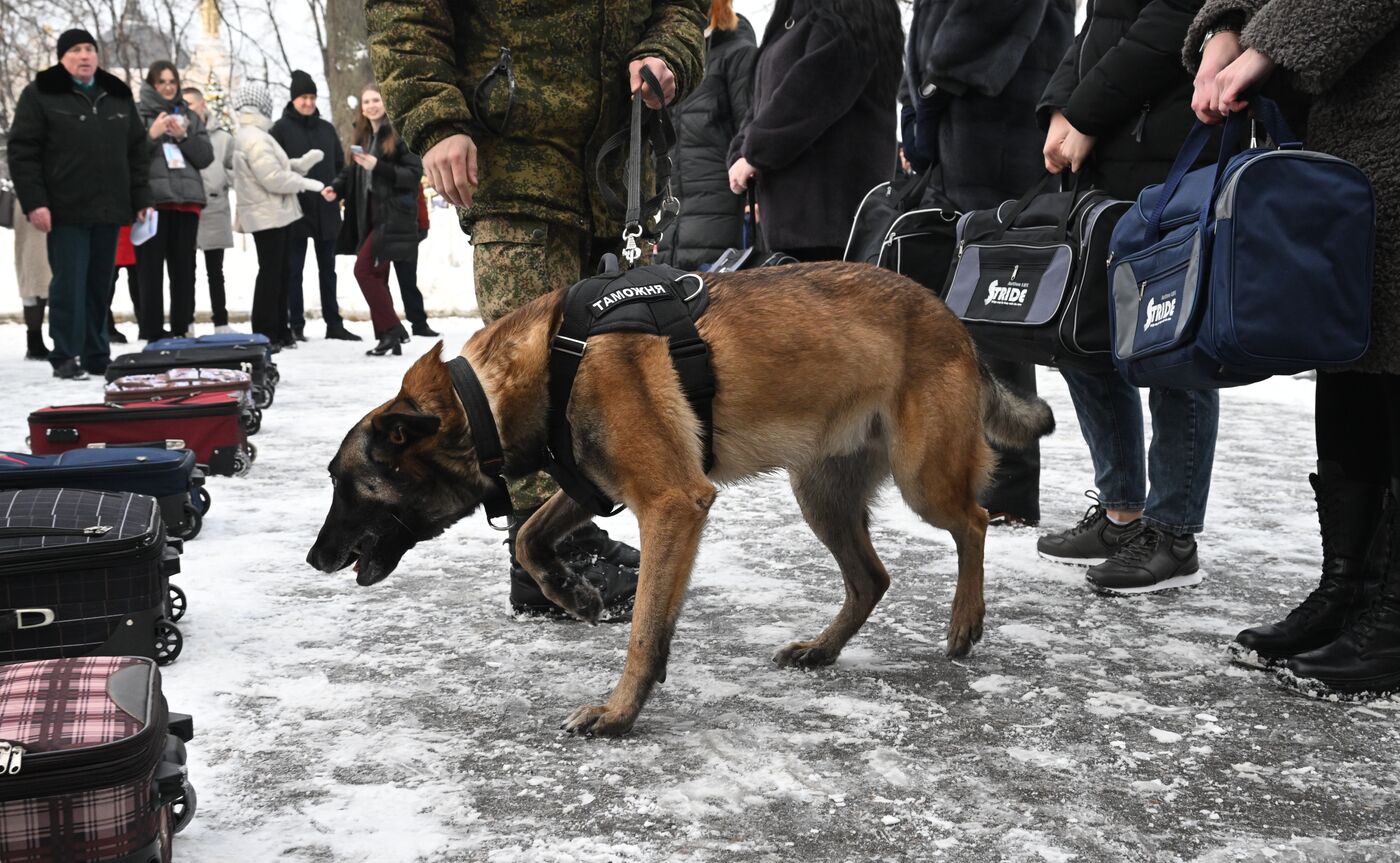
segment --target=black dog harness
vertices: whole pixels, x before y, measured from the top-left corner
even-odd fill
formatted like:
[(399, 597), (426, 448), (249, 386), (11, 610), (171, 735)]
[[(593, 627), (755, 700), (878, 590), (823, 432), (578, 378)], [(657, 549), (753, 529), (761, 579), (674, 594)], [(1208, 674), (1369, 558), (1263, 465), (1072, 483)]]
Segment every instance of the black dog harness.
[(714, 467), (712, 401), (717, 389), (707, 346), (694, 325), (708, 307), (708, 290), (701, 277), (664, 265), (646, 266), (620, 273), (616, 256), (605, 255), (598, 275), (576, 283), (566, 293), (563, 318), (558, 334), (552, 339), (549, 366), (548, 472), (569, 496), (597, 515), (611, 515), (623, 509), (584, 475), (574, 456), (572, 427), (567, 416), (574, 380), (591, 336), (617, 332), (638, 332), (659, 335), (668, 339), (671, 359), (689, 403), (700, 421), (705, 472)]
[(505, 464), (504, 453), (489, 402), (474, 370), (466, 359), (459, 356), (446, 363), (455, 390), (463, 405), (468, 421), (469, 430), (480, 468), (491, 481), (491, 490), (483, 500), (489, 522), (512, 515), (512, 505), (503, 475)]

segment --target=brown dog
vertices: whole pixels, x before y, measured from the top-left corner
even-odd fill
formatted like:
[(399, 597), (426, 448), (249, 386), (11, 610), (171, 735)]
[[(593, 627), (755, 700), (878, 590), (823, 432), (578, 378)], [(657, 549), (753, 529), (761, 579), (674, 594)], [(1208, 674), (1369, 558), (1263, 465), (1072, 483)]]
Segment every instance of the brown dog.
[[(640, 525), (642, 559), (628, 652), (621, 680), (605, 704), (579, 708), (564, 725), (572, 733), (619, 735), (631, 728), (653, 685), (665, 678), (668, 649), (716, 486), (777, 469), (786, 470), (806, 521), (835, 557), (846, 583), (846, 600), (833, 621), (817, 637), (785, 646), (774, 658), (781, 665), (807, 667), (831, 664), (863, 624), (890, 583), (867, 530), (869, 502), (891, 474), (906, 503), (924, 520), (951, 533), (960, 559), (946, 651), (965, 655), (983, 633), (983, 542), (988, 518), (976, 497), (994, 459), (986, 439), (1019, 448), (1054, 430), (1049, 405), (1010, 393), (986, 373), (963, 326), (932, 293), (900, 275), (865, 265), (833, 263), (789, 266), (708, 277), (711, 304), (697, 326), (710, 348), (718, 392), (713, 402), (715, 467), (704, 473), (698, 424), (660, 336), (620, 332), (592, 337), (577, 375), (569, 411), (578, 462), (600, 488), (632, 509)], [(472, 512), (492, 488), (477, 460), (462, 407), (437, 345), (407, 372), (399, 395), (372, 411), (349, 432), (332, 463), (333, 504), (307, 561), (327, 573), (354, 563), (362, 586), (386, 578), (407, 550)], [(475, 333), (463, 350), (487, 393), (506, 455), (507, 474), (537, 465), (546, 440), (548, 351), (562, 316), (563, 290), (537, 300)], [(588, 520), (587, 511), (559, 492), (521, 527), (516, 554), (549, 598), (583, 620), (595, 621), (603, 606), (595, 588), (567, 568), (554, 553), (555, 543)]]

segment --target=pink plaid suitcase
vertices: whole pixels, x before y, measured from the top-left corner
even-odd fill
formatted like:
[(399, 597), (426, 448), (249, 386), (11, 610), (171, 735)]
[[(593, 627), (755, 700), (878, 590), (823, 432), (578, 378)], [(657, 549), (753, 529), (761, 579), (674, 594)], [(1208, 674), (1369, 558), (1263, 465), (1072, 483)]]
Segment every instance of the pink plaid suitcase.
[(154, 661), (137, 657), (88, 657), (0, 665), (0, 861), (7, 863), (171, 863), (171, 837), (193, 818), (196, 798), (186, 776), (184, 743), (194, 735), (191, 717), (169, 713), (161, 689), (161, 677)]

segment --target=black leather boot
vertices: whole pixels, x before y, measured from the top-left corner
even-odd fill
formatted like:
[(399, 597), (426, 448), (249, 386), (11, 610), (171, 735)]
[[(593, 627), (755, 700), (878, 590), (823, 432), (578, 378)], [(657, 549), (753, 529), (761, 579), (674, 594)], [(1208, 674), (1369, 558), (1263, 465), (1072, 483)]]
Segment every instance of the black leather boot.
[(376, 346), (365, 353), (371, 356), (383, 356), (390, 353), (396, 356), (402, 355), (402, 345), (408, 341), (408, 335), (400, 322), (385, 333), (379, 340)]
[(1284, 659), (1325, 646), (1340, 635), (1350, 616), (1355, 616), (1362, 593), (1367, 551), (1376, 533), (1384, 505), (1385, 492), (1382, 487), (1342, 478), (1340, 466), (1332, 463), (1319, 463), (1318, 473), (1309, 477), (1316, 494), (1323, 549), (1322, 575), (1317, 587), (1281, 621), (1248, 629), (1238, 634), (1229, 649), (1232, 660), (1240, 664), (1263, 668), (1276, 666)]
[[(590, 523), (561, 542), (557, 549), (565, 565), (581, 575), (598, 589), (603, 599), (603, 622), (624, 622), (630, 620), (638, 579), (638, 568), (612, 562), (596, 554), (578, 551), (596, 545), (596, 536), (587, 533), (580, 542), (575, 538), (591, 529), (602, 535), (605, 542), (612, 542), (605, 533)], [(528, 571), (520, 565), (515, 554), (515, 540), (519, 528), (536, 510), (518, 511), (510, 518), (506, 543), (510, 554), (511, 576), (510, 600), (513, 611), (517, 614), (568, 619), (571, 615), (546, 597)], [(630, 548), (620, 543), (615, 543), (623, 549)]]
[(1393, 479), (1385, 508), (1365, 565), (1368, 574), (1376, 577), (1363, 579), (1358, 604), (1363, 606), (1361, 612), (1351, 615), (1338, 638), (1323, 647), (1296, 655), (1286, 660), (1278, 675), (1284, 685), (1310, 696), (1332, 700), (1363, 700), (1400, 691), (1400, 553), (1400, 516), (1396, 502), (1400, 495), (1400, 483)]
[(50, 352), (44, 342), (42, 332), (45, 313), (45, 303), (42, 299), (34, 305), (23, 305), (23, 314), (27, 330), (27, 347), (25, 359), (30, 360), (48, 360)]

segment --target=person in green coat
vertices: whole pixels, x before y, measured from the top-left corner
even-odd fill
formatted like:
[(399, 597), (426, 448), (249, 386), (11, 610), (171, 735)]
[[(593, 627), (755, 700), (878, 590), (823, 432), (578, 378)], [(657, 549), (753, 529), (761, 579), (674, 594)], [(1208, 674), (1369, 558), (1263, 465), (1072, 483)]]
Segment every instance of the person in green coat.
[[(473, 242), (476, 298), (483, 319), (488, 323), (541, 295), (579, 281), (603, 253), (620, 251), (622, 219), (605, 206), (591, 167), (602, 142), (629, 123), (631, 94), (639, 91), (653, 109), (685, 96), (701, 82), (708, 0), (632, 0), (602, 4), (563, 0), (480, 0), (471, 4), (415, 0), (366, 0), (371, 62), (391, 118), (410, 150), (422, 156), (429, 184), (460, 210), (461, 225)], [(626, 616), (635, 590), (639, 554), (591, 524), (567, 539), (561, 551), (575, 568), (599, 587), (614, 617)], [(512, 483), (511, 602), (516, 613), (563, 614), (546, 599), (513, 555), (514, 530), (558, 489), (543, 473)], [(639, 68), (650, 67), (664, 93), (643, 89)], [(621, 189), (621, 164), (614, 165), (612, 184)]]

